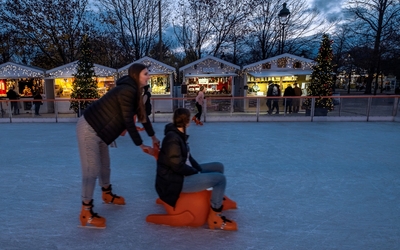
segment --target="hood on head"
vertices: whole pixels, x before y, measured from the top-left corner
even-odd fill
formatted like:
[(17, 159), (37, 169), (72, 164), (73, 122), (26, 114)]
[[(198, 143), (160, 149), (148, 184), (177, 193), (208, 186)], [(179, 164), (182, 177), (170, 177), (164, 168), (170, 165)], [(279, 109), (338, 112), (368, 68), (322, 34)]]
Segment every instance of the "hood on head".
[(135, 83), (133, 79), (134, 78), (132, 78), (128, 75), (126, 75), (122, 77), (117, 80), (116, 85), (117, 86), (127, 84), (131, 85), (135, 85)]

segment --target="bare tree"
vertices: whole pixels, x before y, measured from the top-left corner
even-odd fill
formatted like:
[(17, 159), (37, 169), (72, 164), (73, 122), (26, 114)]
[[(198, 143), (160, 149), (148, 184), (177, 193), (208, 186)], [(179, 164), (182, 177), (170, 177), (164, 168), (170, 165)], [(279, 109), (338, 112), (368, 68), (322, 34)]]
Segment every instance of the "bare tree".
[(0, 29), (1, 30), (0, 35), (0, 64), (3, 63), (7, 62), (19, 55), (22, 50), (22, 49), (20, 45), (20, 40), (17, 34), (11, 30), (4, 27)]
[(49, 68), (61, 65), (76, 60), (78, 51), (78, 44), (83, 33), (87, 32), (88, 24), (85, 16), (88, 0), (71, 0), (67, 1), (55, 0), (51, 1), (45, 0), (28, 0), (24, 1), (4, 0), (0, 10), (0, 17), (2, 22), (6, 23), (28, 43), (26, 45), (31, 47), (30, 55), (30, 59), (37, 57), (42, 58), (44, 63), (37, 61), (35, 66), (40, 66), (44, 68)]
[[(158, 44), (159, 19), (158, 4), (160, 0), (100, 0), (98, 5), (101, 12), (102, 23), (109, 26), (108, 29), (111, 35), (118, 37), (119, 42), (124, 54), (132, 60), (136, 60), (148, 55), (155, 44)], [(162, 16), (161, 16), (163, 27), (166, 27), (166, 20), (169, 14), (168, 9), (168, 2), (162, 0)]]
[[(394, 30), (398, 29), (400, 10), (400, 4), (398, 0), (349, 0), (346, 5), (346, 9), (354, 19), (350, 19), (349, 22), (355, 21), (357, 17), (364, 25), (364, 29), (353, 30), (353, 33), (362, 34), (366, 42), (372, 41), (368, 45), (373, 49), (372, 58), (369, 60), (368, 75), (365, 93), (370, 95), (372, 92), (372, 83), (374, 76), (377, 77), (381, 70), (381, 59), (383, 53), (382, 48), (382, 41), (389, 39), (393, 34)], [(375, 82), (374, 94), (376, 94), (378, 87), (378, 81)]]
[(186, 58), (185, 62), (189, 63), (202, 57), (203, 52), (206, 51), (206, 46), (211, 43), (212, 39), (211, 40), (212, 25), (208, 17), (209, 8), (207, 0), (189, 0), (186, 2), (180, 2), (174, 23), (174, 32), (178, 42), (183, 49)]
[(228, 52), (230, 46), (232, 53), (237, 41), (241, 34), (245, 33), (245, 26), (247, 22), (247, 18), (255, 6), (251, 6), (251, 0), (221, 0), (217, 1), (215, 0), (213, 1), (208, 1), (208, 17), (212, 26), (213, 30), (212, 34), (213, 38), (213, 42), (211, 45), (211, 53), (214, 57), (222, 54), (221, 47), (228, 47)]
[(251, 33), (248, 42), (254, 61), (265, 59), (279, 54), (280, 39), (282, 35), (282, 29), (279, 22), (278, 14), (281, 9), (284, 2), (287, 3), (287, 7), (291, 12), (288, 24), (287, 23), (284, 36), (285, 42), (284, 52), (299, 54), (303, 51), (307, 51), (313, 44), (318, 43), (322, 33), (327, 33), (335, 22), (330, 23), (326, 23), (319, 12), (315, 9), (311, 9), (305, 0), (290, 1), (278, 0), (253, 0), (253, 6), (259, 6), (252, 10), (250, 20)]

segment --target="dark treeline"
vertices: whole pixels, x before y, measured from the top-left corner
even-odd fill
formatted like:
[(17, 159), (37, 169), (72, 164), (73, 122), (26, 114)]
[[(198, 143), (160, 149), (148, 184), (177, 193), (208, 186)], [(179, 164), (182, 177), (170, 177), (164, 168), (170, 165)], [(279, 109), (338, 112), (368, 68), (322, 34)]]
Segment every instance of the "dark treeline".
[[(62, 1), (58, 0), (1, 0), (0, 17), (0, 63), (13, 61), (43, 68), (51, 69), (79, 59), (79, 46), (83, 36), (87, 34), (92, 43), (94, 63), (114, 68), (119, 68), (145, 56), (149, 56), (175, 67), (180, 67), (207, 55), (212, 55), (238, 65), (247, 65), (280, 54), (281, 36), (285, 37), (284, 52), (306, 57), (312, 59), (316, 56), (322, 34), (328, 33), (334, 41), (334, 70), (336, 74), (351, 68), (355, 73), (373, 76), (377, 73), (392, 74), (399, 77), (400, 53), (399, 24), (400, 2), (392, 0), (347, 0), (341, 13), (342, 18), (327, 21), (317, 9), (312, 9), (305, 0), (288, 1), (276, 0), (138, 0), (103, 0), (99, 1), (79, 0)], [(291, 13), (283, 34), (278, 14), (285, 2)], [(160, 44), (160, 23), (162, 28)], [(373, 82), (371, 76), (367, 83)]]

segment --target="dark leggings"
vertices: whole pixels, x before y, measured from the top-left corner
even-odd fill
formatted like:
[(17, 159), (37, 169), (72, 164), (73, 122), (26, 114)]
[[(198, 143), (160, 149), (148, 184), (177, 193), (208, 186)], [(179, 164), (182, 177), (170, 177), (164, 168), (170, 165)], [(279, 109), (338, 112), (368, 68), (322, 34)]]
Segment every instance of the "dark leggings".
[(200, 105), (197, 101), (196, 103), (196, 107), (198, 111), (199, 112), (195, 115), (199, 121), (200, 121), (200, 120), (202, 113), (202, 105)]

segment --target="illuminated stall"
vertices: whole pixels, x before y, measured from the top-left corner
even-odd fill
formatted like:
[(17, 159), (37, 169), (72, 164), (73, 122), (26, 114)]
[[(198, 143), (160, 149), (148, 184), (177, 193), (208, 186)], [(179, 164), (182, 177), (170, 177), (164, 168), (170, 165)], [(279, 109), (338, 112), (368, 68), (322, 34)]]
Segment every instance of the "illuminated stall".
[(187, 85), (185, 94), (188, 96), (196, 96), (201, 86), (205, 86), (205, 96), (235, 96), (235, 89), (234, 89), (236, 77), (241, 67), (209, 55), (180, 68), (179, 71), (183, 72), (183, 85)]
[[(239, 83), (238, 73), (241, 67), (218, 58), (209, 55), (184, 66), (179, 69), (183, 76), (183, 82), (181, 86), (182, 93), (187, 97), (193, 97), (193, 99), (191, 99), (185, 102), (184, 106), (188, 108), (192, 111), (195, 111), (194, 104), (194, 98), (196, 96), (201, 86), (204, 86), (205, 97), (225, 97), (240, 96), (237, 92), (240, 88), (235, 88)], [(232, 108), (231, 100), (222, 98), (221, 99), (215, 98), (213, 99), (207, 99), (207, 111), (222, 111), (229, 112)]]
[[(78, 60), (73, 62), (65, 65), (46, 71), (46, 78), (45, 80), (48, 91), (52, 96), (48, 98), (59, 100), (57, 103), (57, 109), (59, 113), (74, 113), (74, 111), (69, 109), (70, 105), (69, 101), (72, 91), (72, 84), (74, 80), (74, 76), (77, 72)], [(97, 87), (100, 97), (106, 93), (109, 90), (115, 86), (115, 78), (117, 74), (117, 70), (115, 69), (96, 64), (94, 64), (94, 70), (96, 77), (98, 88)], [(54, 104), (51, 109), (54, 113)]]
[[(38, 90), (44, 99), (47, 98), (47, 93), (44, 87), (44, 80), (45, 70), (37, 67), (29, 66), (15, 63), (11, 62), (8, 62), (0, 65), (0, 97), (5, 99), (8, 90), (13, 89), (19, 95), (20, 99), (19, 105), (20, 113), (30, 113), (32, 112), (31, 108), (32, 104), (33, 96)], [(46, 113), (48, 107), (45, 101), (44, 104), (41, 108), (41, 112)]]
[(149, 89), (152, 95), (152, 98), (168, 98), (165, 100), (159, 100), (155, 101), (152, 108), (155, 113), (164, 112), (173, 112), (173, 100), (172, 102), (174, 80), (175, 68), (167, 65), (163, 63), (149, 57), (144, 57), (127, 65), (117, 70), (119, 77), (121, 77), (128, 74), (128, 70), (130, 66), (134, 63), (139, 63), (143, 64), (147, 66), (151, 77), (149, 81), (150, 88)]
[[(293, 87), (296, 82), (302, 90), (302, 95), (306, 95), (306, 88), (311, 78), (312, 66), (316, 63), (312, 60), (286, 53), (281, 55), (260, 61), (243, 67), (244, 81), (244, 89), (246, 89), (244, 96), (267, 96), (268, 87), (274, 84), (280, 85), (281, 95), (283, 95), (285, 89), (290, 85)], [(256, 108), (256, 99), (246, 101), (245, 106), (245, 111), (254, 111)], [(266, 110), (266, 102), (262, 101), (260, 104), (260, 110)]]

